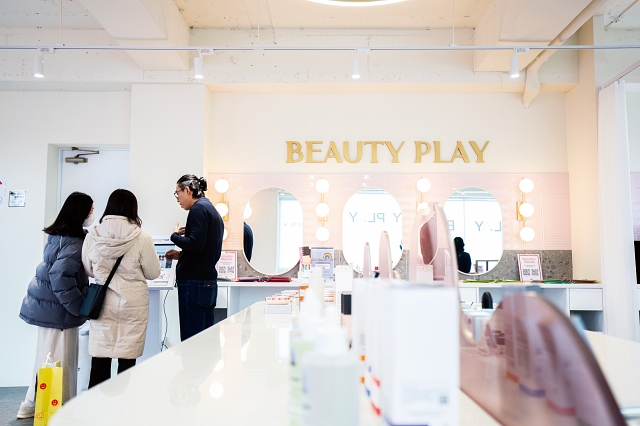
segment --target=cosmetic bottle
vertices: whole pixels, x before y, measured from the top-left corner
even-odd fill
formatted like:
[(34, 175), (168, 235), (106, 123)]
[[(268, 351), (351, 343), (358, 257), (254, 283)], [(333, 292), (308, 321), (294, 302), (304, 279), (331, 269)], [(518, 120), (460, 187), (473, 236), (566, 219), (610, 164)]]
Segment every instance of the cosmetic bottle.
[(325, 323), (318, 329), (314, 350), (308, 353), (303, 357), (302, 364), (303, 384), (302, 388), (303, 400), (303, 425), (324, 426), (351, 426), (359, 424), (359, 388), (358, 365), (356, 356), (348, 351), (346, 332), (336, 324), (337, 311), (334, 305), (325, 306)]
[(323, 271), (322, 267), (312, 267), (311, 269), (309, 281), (309, 290), (313, 290), (314, 294), (318, 297), (318, 300), (322, 307), (324, 303), (324, 284)]
[(321, 312), (320, 306), (312, 290), (309, 290), (310, 294), (301, 304), (298, 320), (290, 334), (290, 391), (289, 400), (290, 422), (290, 426), (298, 426), (302, 425), (302, 378), (301, 361), (303, 356), (314, 349), (315, 340), (317, 331), (322, 323)]
[(303, 260), (300, 266), (298, 278), (299, 280), (299, 302), (303, 302), (306, 296), (306, 292), (309, 285), (309, 281), (311, 270), (310, 271), (311, 266), (310, 257), (308, 256), (303, 256)]

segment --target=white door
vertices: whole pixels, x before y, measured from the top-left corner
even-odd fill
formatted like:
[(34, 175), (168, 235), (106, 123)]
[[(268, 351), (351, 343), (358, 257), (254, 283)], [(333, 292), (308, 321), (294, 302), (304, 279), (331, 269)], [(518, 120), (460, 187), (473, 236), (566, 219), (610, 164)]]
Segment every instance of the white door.
[(72, 192), (77, 191), (85, 193), (93, 198), (95, 209), (94, 213), (97, 223), (104, 211), (109, 196), (116, 188), (129, 189), (129, 150), (100, 150), (99, 154), (87, 156), (88, 162), (77, 164), (65, 162), (65, 157), (74, 157), (79, 151), (61, 150), (60, 183), (58, 205), (58, 211), (66, 199)]

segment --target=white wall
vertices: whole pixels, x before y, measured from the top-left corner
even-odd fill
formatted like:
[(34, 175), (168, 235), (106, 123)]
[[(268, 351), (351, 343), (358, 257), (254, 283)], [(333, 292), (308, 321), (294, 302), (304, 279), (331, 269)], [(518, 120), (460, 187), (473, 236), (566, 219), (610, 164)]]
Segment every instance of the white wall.
[(58, 162), (48, 160), (48, 152), (55, 157), (57, 150), (52, 145), (63, 147), (103, 147), (128, 145), (130, 120), (130, 94), (126, 92), (95, 93), (69, 92), (0, 92), (0, 175), (7, 175), (7, 189), (23, 189), (27, 191), (27, 207), (23, 209), (0, 207), (0, 288), (3, 292), (0, 301), (0, 340), (4, 349), (0, 352), (0, 363), (2, 370), (0, 377), (0, 386), (26, 386), (33, 367), (37, 333), (35, 327), (28, 325), (18, 317), (22, 299), (26, 293), (28, 283), (35, 274), (35, 268), (42, 259), (44, 235), (41, 231), (45, 224), (45, 199), (55, 200), (47, 190), (58, 188), (50, 182), (58, 175), (51, 170)]
[[(211, 142), (210, 171), (217, 173), (361, 173), (527, 173), (567, 173), (564, 94), (542, 93), (530, 109), (523, 109), (521, 95), (506, 93), (336, 93), (256, 94), (211, 93)], [(286, 140), (303, 143), (307, 141), (324, 141), (325, 152), (330, 141), (335, 141), (341, 149), (343, 141), (350, 141), (354, 155), (356, 141), (391, 141), (396, 147), (404, 140), (405, 144), (400, 152), (398, 164), (392, 164), (387, 148), (380, 147), (379, 163), (371, 165), (369, 147), (365, 148), (362, 161), (354, 164), (329, 159), (326, 164), (286, 163)], [(416, 141), (441, 141), (443, 158), (451, 158), (457, 140), (464, 142), (471, 162), (465, 165), (460, 159), (451, 164), (433, 164), (433, 151), (419, 165), (414, 162)], [(485, 152), (483, 164), (475, 163), (475, 156), (468, 143), (472, 139), (482, 147), (488, 139), (490, 143)]]
[[(184, 174), (194, 174), (198, 176), (205, 176), (205, 153), (208, 148), (207, 134), (209, 94), (204, 85), (190, 84), (134, 84), (132, 88), (131, 101), (131, 148), (130, 189), (136, 195), (139, 205), (139, 214), (143, 222), (143, 230), (154, 236), (167, 236), (171, 234), (177, 221), (184, 227), (188, 213), (181, 208), (173, 195), (176, 181)], [(169, 291), (165, 304), (165, 310), (168, 320), (167, 341), (170, 346), (180, 342), (177, 297), (177, 291)], [(207, 196), (211, 197), (215, 193), (212, 181)]]
[(640, 92), (627, 92), (627, 117), (629, 141), (630, 169), (631, 173), (640, 173)]

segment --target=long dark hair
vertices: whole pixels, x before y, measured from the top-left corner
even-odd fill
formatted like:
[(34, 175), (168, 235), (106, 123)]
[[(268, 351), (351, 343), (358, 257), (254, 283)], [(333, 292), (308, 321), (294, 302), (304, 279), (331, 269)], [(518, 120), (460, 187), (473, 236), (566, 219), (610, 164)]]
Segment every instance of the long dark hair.
[(74, 192), (68, 196), (63, 205), (54, 222), (49, 226), (42, 230), (49, 235), (54, 235), (67, 236), (79, 238), (84, 238), (85, 232), (82, 226), (84, 221), (89, 215), (93, 204), (93, 200), (89, 195), (79, 192)]
[(104, 218), (104, 217), (110, 215), (126, 217), (130, 223), (135, 224), (141, 227), (142, 222), (138, 215), (138, 204), (135, 195), (131, 192), (125, 189), (116, 189), (109, 197), (104, 213), (100, 219), (101, 224)]
[(191, 190), (192, 194), (192, 198), (196, 198), (198, 199), (204, 197), (204, 192), (207, 191), (207, 180), (203, 177), (199, 178), (195, 175), (191, 174), (187, 174), (182, 176), (177, 182), (177, 183), (182, 191), (187, 187)]

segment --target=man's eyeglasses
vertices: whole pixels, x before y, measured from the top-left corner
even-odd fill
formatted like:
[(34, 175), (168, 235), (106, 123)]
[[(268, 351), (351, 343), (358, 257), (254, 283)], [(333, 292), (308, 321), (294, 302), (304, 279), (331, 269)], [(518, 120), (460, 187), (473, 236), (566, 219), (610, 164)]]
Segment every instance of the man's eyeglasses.
[(179, 191), (175, 191), (174, 194), (175, 198), (178, 199), (178, 194), (179, 192), (183, 192), (185, 190), (183, 189)]

